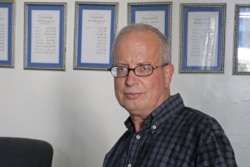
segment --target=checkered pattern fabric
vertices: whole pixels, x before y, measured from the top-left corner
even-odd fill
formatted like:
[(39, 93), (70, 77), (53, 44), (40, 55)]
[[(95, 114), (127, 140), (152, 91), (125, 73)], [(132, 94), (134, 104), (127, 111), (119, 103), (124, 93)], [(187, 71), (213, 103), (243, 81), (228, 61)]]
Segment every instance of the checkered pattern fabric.
[(172, 96), (162, 104), (154, 111), (151, 114), (145, 122), (143, 131), (135, 132), (130, 118), (127, 119), (125, 123), (128, 129), (113, 147), (106, 155), (104, 161), (103, 167), (237, 167), (233, 149), (228, 139), (219, 123), (213, 118), (199, 111), (184, 106), (183, 100), (179, 94)]

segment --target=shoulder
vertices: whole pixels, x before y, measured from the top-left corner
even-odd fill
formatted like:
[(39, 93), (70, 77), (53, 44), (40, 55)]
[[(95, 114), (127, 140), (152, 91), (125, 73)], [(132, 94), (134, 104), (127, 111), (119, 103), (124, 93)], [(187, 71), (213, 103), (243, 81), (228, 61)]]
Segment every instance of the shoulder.
[(177, 126), (178, 131), (185, 136), (189, 136), (189, 137), (194, 139), (194, 138), (202, 143), (206, 143), (212, 136), (225, 136), (223, 128), (215, 118), (201, 111), (188, 107), (183, 107), (180, 111), (175, 113), (172, 117), (171, 122), (171, 124)]
[(182, 117), (183, 120), (185, 120), (186, 124), (190, 124), (192, 126), (199, 126), (196, 128), (201, 127), (198, 129), (209, 129), (215, 131), (220, 130), (218, 131), (223, 130), (221, 126), (217, 120), (213, 117), (201, 111), (188, 107), (184, 107), (178, 114), (179, 116), (177, 117)]
[(191, 119), (188, 121), (190, 122), (185, 125), (189, 128), (188, 132), (194, 132), (190, 134), (193, 134), (196, 138), (197, 136), (198, 146), (201, 150), (199, 151), (204, 152), (211, 152), (211, 150), (219, 150), (225, 153), (229, 153), (233, 155), (233, 150), (230, 142), (223, 128), (217, 120), (213, 117), (202, 112), (201, 111), (190, 108), (185, 108), (183, 113), (184, 113), (185, 117)]

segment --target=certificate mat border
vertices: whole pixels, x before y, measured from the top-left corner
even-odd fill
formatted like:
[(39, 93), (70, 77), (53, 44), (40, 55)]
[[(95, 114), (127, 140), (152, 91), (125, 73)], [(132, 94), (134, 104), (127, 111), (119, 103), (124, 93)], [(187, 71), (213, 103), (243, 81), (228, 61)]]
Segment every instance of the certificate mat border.
[[(179, 69), (179, 73), (224, 73), (224, 68), (225, 48), (225, 37), (226, 17), (226, 3), (181, 3), (180, 6), (180, 35), (181, 33), (180, 40), (180, 54)], [(185, 23), (187, 20), (188, 16), (184, 14), (184, 10), (188, 10), (195, 9), (200, 12), (204, 11), (205, 12), (209, 11), (204, 9), (205, 9), (209, 8), (213, 9), (213, 11), (218, 11), (220, 16), (218, 21), (219, 21), (218, 36), (218, 40), (217, 61), (217, 66), (187, 66), (187, 61), (186, 63), (187, 57), (187, 46), (186, 48), (187, 42), (187, 34), (184, 34), (187, 32), (187, 28)], [(215, 9), (218, 8), (218, 10)]]
[(8, 8), (8, 22), (9, 20), (8, 27), (8, 45), (7, 49), (8, 51), (7, 60), (0, 60), (0, 67), (7, 68), (14, 68), (14, 58), (15, 38), (15, 14), (16, 16), (15, 9), (15, 1), (13, 0), (2, 0), (1, 2), (0, 0), (0, 5), (7, 5), (6, 8)]
[(170, 47), (171, 49), (171, 45), (172, 27), (172, 2), (137, 2), (133, 3), (128, 3), (128, 24), (136, 23), (135, 22), (135, 13), (138, 11), (151, 11), (151, 9), (155, 10), (162, 10), (162, 9), (166, 12), (165, 15), (165, 23), (164, 34), (168, 39)]
[[(58, 2), (25, 2), (24, 5), (24, 56), (24, 69), (48, 70), (57, 70), (64, 71), (65, 69), (65, 61), (66, 41), (66, 24), (67, 8), (67, 4), (63, 2), (64, 3)], [(59, 41), (59, 56), (58, 54), (59, 62), (57, 63), (43, 63), (45, 62), (37, 63), (32, 63), (31, 60), (32, 55), (30, 54), (31, 46), (32, 41), (30, 41), (31, 37), (29, 35), (30, 31), (29, 31), (31, 23), (28, 22), (30, 17), (31, 17), (29, 14), (29, 10), (36, 10), (34, 9), (30, 9), (28, 8), (32, 6), (32, 7), (36, 6), (37, 8), (41, 7), (45, 7), (47, 6), (59, 8), (58, 11), (61, 11), (60, 7), (62, 7), (63, 12), (59, 19), (60, 29), (59, 27), (60, 33), (59, 38), (58, 43)], [(49, 12), (52, 9), (48, 9)]]
[[(115, 39), (116, 32), (117, 28), (118, 12), (119, 3), (117, 2), (88, 2), (76, 1), (75, 4), (75, 21), (74, 50), (74, 57), (73, 68), (76, 70), (102, 70), (106, 71), (111, 67), (112, 63), (112, 48), (113, 42)], [(84, 5), (90, 9), (98, 10), (98, 8), (106, 7), (106, 8), (110, 9), (111, 13), (111, 27), (110, 32), (111, 30), (110, 41), (110, 48), (109, 63), (97, 63), (81, 62), (81, 44), (82, 42), (81, 37), (82, 32), (80, 30), (82, 27), (82, 20), (80, 20), (81, 16), (80, 15), (81, 12), (79, 11), (80, 6), (84, 6)]]
[[(239, 20), (240, 14), (240, 9), (243, 8), (249, 8), (250, 10), (250, 4), (236, 4), (235, 7), (235, 17), (234, 34), (234, 50), (233, 54), (234, 52), (233, 59), (233, 75), (250, 75), (250, 71), (239, 71), (238, 68), (238, 55), (239, 57), (238, 53), (239, 43), (240, 34), (239, 30), (240, 18)], [(249, 47), (248, 49), (250, 49)], [(248, 56), (250, 56), (249, 54)]]

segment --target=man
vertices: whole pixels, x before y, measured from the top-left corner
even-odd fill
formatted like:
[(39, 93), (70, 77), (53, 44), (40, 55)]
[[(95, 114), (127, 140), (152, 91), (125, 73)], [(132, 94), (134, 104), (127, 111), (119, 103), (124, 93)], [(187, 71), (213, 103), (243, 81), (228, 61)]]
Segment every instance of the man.
[(180, 94), (170, 96), (170, 84), (174, 69), (170, 59), (170, 51), (167, 40), (163, 34), (151, 26), (143, 24), (132, 24), (122, 29), (117, 37), (113, 47), (113, 65), (110, 70), (114, 78), (115, 94), (119, 104), (129, 112), (130, 116), (126, 121), (125, 124), (128, 129), (105, 157), (103, 166), (106, 167), (237, 167), (233, 150), (229, 141), (219, 123), (213, 118), (201, 112), (191, 108), (185, 107)]

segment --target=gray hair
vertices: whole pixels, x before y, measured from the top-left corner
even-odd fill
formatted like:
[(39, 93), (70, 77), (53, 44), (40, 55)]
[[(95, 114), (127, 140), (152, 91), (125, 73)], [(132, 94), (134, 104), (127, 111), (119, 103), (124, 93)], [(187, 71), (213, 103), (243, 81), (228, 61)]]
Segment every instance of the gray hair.
[(161, 40), (161, 44), (162, 52), (161, 50), (162, 55), (162, 59), (164, 63), (171, 63), (171, 54), (168, 40), (164, 34), (162, 33), (156, 28), (150, 25), (141, 23), (136, 23), (138, 24), (131, 24), (121, 29), (121, 30), (115, 40), (113, 44), (112, 51), (112, 57), (114, 62), (115, 53), (116, 53), (117, 46), (122, 36), (127, 34), (128, 33), (133, 31), (148, 30), (155, 33), (159, 38), (160, 42)]

